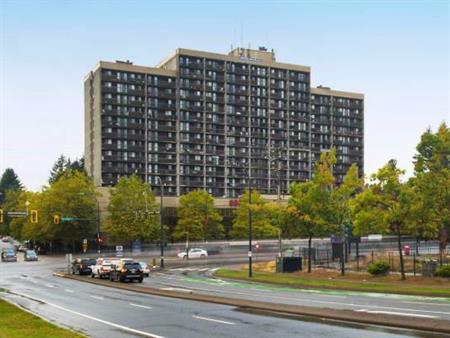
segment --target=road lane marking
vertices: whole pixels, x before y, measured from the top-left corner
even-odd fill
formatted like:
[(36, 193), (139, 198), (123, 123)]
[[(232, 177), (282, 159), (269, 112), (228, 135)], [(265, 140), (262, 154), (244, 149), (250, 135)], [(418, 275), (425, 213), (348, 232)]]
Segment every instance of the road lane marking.
[(435, 303), (423, 302), (406, 301), (402, 301), (402, 303), (415, 304), (423, 305), (438, 306), (445, 306), (450, 307), (450, 303), (446, 304)]
[(147, 309), (152, 309), (152, 307), (138, 304), (130, 303), (128, 304), (135, 307), (137, 307)]
[(91, 320), (99, 322), (106, 325), (112, 326), (124, 331), (129, 332), (143, 336), (153, 338), (165, 338), (165, 337), (148, 332), (138, 330), (111, 322), (104, 320), (88, 315), (72, 310), (63, 307), (37, 298), (36, 297), (21, 293), (12, 293), (41, 303), (46, 304), (52, 307), (74, 314)]
[(192, 315), (193, 318), (203, 320), (215, 322), (230, 325), (235, 325), (235, 323), (226, 321), (224, 321), (216, 319), (205, 317), (194, 315)]
[(44, 285), (47, 287), (52, 288), (53, 288), (56, 286), (48, 283)]
[(74, 291), (69, 289), (65, 289), (64, 291), (70, 293), (74, 293)]
[(104, 297), (92, 295), (89, 297), (99, 300), (104, 300)]
[(161, 288), (161, 290), (172, 291), (176, 291), (190, 293), (192, 292), (192, 290), (183, 288), (171, 287), (164, 287), (166, 288)]
[(356, 312), (363, 312), (373, 314), (385, 314), (403, 316), (413, 317), (428, 318), (437, 318), (439, 317), (428, 315), (415, 314), (411, 313), (399, 312), (388, 311), (374, 310), (360, 309), (358, 310), (353, 310)]

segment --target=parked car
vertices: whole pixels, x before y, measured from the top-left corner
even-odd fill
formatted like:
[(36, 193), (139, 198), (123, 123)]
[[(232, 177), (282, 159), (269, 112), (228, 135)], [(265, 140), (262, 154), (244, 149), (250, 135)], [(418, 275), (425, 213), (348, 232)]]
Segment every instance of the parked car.
[(72, 274), (77, 274), (81, 275), (86, 274), (91, 274), (92, 270), (91, 266), (96, 264), (96, 260), (95, 259), (83, 258), (77, 258), (73, 260), (71, 268)]
[(95, 265), (91, 266), (91, 276), (92, 278), (97, 277), (100, 279), (104, 278), (108, 278), (111, 270), (111, 266), (113, 263), (113, 259), (107, 258), (98, 258)]
[(143, 262), (138, 262), (141, 267), (143, 271), (143, 273), (145, 277), (149, 277), (150, 273), (150, 267), (147, 263)]
[(208, 255), (207, 251), (203, 249), (199, 248), (193, 248), (189, 250), (188, 258), (187, 256), (186, 258), (186, 252), (182, 252), (178, 253), (178, 257), (183, 258), (181, 259), (192, 258), (200, 258), (207, 257)]
[(1, 257), (1, 261), (4, 262), (17, 262), (17, 256), (15, 250), (12, 248), (5, 248), (3, 249), (2, 250)]
[(34, 250), (26, 250), (24, 253), (24, 261), (38, 261), (38, 256)]
[(135, 262), (119, 261), (116, 265), (112, 265), (110, 273), (110, 281), (118, 281), (123, 282), (128, 280), (131, 281), (136, 280), (142, 283), (144, 276), (143, 271), (139, 263)]
[(10, 237), (6, 236), (2, 238), (2, 242), (8, 243), (9, 241), (10, 243)]

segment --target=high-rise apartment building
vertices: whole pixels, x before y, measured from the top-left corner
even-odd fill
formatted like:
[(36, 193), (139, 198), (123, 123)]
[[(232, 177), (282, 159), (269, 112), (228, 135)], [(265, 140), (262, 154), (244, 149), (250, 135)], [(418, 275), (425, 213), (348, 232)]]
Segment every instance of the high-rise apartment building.
[(262, 48), (255, 50), (236, 48), (226, 55), (178, 48), (175, 53), (153, 68), (134, 65), (130, 62), (100, 62), (85, 78), (85, 158), (86, 170), (97, 186), (110, 186), (115, 184), (120, 176), (136, 173), (158, 190), (157, 175), (164, 181), (166, 195), (178, 196), (194, 189), (204, 189), (215, 196), (236, 197), (248, 186), (250, 176), (252, 187), (265, 194), (286, 193), (291, 182), (308, 180), (321, 152), (336, 147), (337, 163), (333, 169), (340, 182), (351, 163), (356, 163), (362, 176), (364, 147), (364, 98), (362, 94), (337, 91), (325, 87), (311, 88), (310, 67), (276, 62), (274, 53)]

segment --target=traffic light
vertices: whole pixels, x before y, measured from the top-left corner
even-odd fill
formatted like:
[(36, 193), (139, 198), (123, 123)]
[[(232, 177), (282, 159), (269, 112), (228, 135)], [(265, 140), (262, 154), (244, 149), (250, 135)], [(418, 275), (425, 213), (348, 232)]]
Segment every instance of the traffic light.
[(38, 223), (38, 211), (36, 210), (31, 210), (31, 223), (35, 223), (34, 224)]
[(60, 215), (56, 214), (53, 216), (53, 220), (54, 224), (60, 224), (61, 219)]
[(4, 213), (3, 209), (0, 209), (0, 223), (1, 225), (4, 221)]

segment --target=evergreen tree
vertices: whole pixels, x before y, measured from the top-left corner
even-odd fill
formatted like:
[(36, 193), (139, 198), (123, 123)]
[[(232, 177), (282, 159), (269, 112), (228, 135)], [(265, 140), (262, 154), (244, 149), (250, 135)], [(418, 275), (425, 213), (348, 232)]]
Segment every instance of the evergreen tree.
[(0, 206), (4, 203), (6, 196), (7, 191), (10, 190), (21, 190), (23, 187), (17, 175), (12, 168), (6, 168), (0, 180)]

